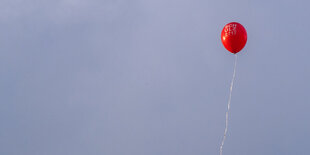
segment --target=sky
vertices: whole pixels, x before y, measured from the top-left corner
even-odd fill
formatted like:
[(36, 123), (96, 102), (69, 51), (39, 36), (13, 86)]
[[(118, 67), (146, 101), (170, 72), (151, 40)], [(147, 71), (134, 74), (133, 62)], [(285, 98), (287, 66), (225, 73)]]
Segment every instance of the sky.
[(310, 96), (308, 91), (310, 86), (309, 35), (310, 37), (309, 1), (267, 0), (253, 1), (245, 0), (64, 0), (0, 0), (0, 154), (11, 155), (164, 155), (219, 155), (219, 148), (225, 128), (225, 115), (229, 92), (229, 86), (233, 71), (234, 55), (225, 50), (220, 39), (220, 33), (225, 24), (234, 21), (241, 23), (247, 30), (248, 41), (244, 49), (238, 53), (238, 58), (235, 83), (232, 96), (228, 135), (224, 147), (223, 155), (308, 155), (310, 131)]

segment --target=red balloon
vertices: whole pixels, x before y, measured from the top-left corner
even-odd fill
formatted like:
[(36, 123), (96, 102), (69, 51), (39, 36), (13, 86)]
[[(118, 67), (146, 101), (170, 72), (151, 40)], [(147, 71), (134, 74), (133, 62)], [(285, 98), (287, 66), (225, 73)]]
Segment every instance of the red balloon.
[(247, 41), (247, 33), (244, 27), (239, 23), (235, 22), (231, 22), (224, 26), (224, 27), (221, 34), (221, 39), (224, 46), (227, 50), (234, 54), (235, 54), (242, 50), (245, 45)]

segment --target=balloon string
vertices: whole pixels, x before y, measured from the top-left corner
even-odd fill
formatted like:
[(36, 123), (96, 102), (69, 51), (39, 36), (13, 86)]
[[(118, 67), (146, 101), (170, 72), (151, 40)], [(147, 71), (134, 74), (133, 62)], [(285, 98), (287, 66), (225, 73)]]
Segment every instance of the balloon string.
[(233, 76), (231, 81), (230, 90), (228, 102), (227, 106), (226, 117), (225, 127), (224, 134), (220, 148), (220, 155), (222, 155), (224, 143), (226, 139), (228, 127), (229, 114), (231, 101), (233, 87), (234, 83), (236, 70), (237, 62), (237, 56), (235, 53), (235, 58), (234, 67)]

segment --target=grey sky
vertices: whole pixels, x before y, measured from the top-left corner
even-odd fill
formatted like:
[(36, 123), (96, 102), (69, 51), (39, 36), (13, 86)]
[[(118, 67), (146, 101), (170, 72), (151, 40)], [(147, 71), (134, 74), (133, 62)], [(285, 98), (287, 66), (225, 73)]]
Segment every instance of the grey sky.
[(232, 73), (234, 56), (225, 50), (220, 41), (220, 33), (224, 25), (235, 20), (244, 25), (248, 33), (248, 42), (243, 51), (239, 53), (228, 135), (224, 148), (224, 155), (308, 155), (310, 123), (309, 119), (310, 97), (308, 90), (310, 86), (309, 38), (310, 34), (309, 2), (305, 0), (299, 1), (254, 1), (238, 0), (234, 1), (178, 0), (43, 0), (0, 0), (0, 154), (7, 155), (147, 155), (217, 155), (225, 124), (225, 113)]

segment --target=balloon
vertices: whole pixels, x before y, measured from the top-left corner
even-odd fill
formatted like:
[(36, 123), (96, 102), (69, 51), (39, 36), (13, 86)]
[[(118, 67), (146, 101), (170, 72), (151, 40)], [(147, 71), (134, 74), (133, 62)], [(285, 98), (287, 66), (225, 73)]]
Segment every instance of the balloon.
[(242, 50), (245, 45), (247, 41), (247, 33), (244, 27), (239, 23), (235, 22), (231, 22), (224, 26), (224, 27), (221, 33), (221, 40), (225, 48), (232, 53), (235, 54)]

